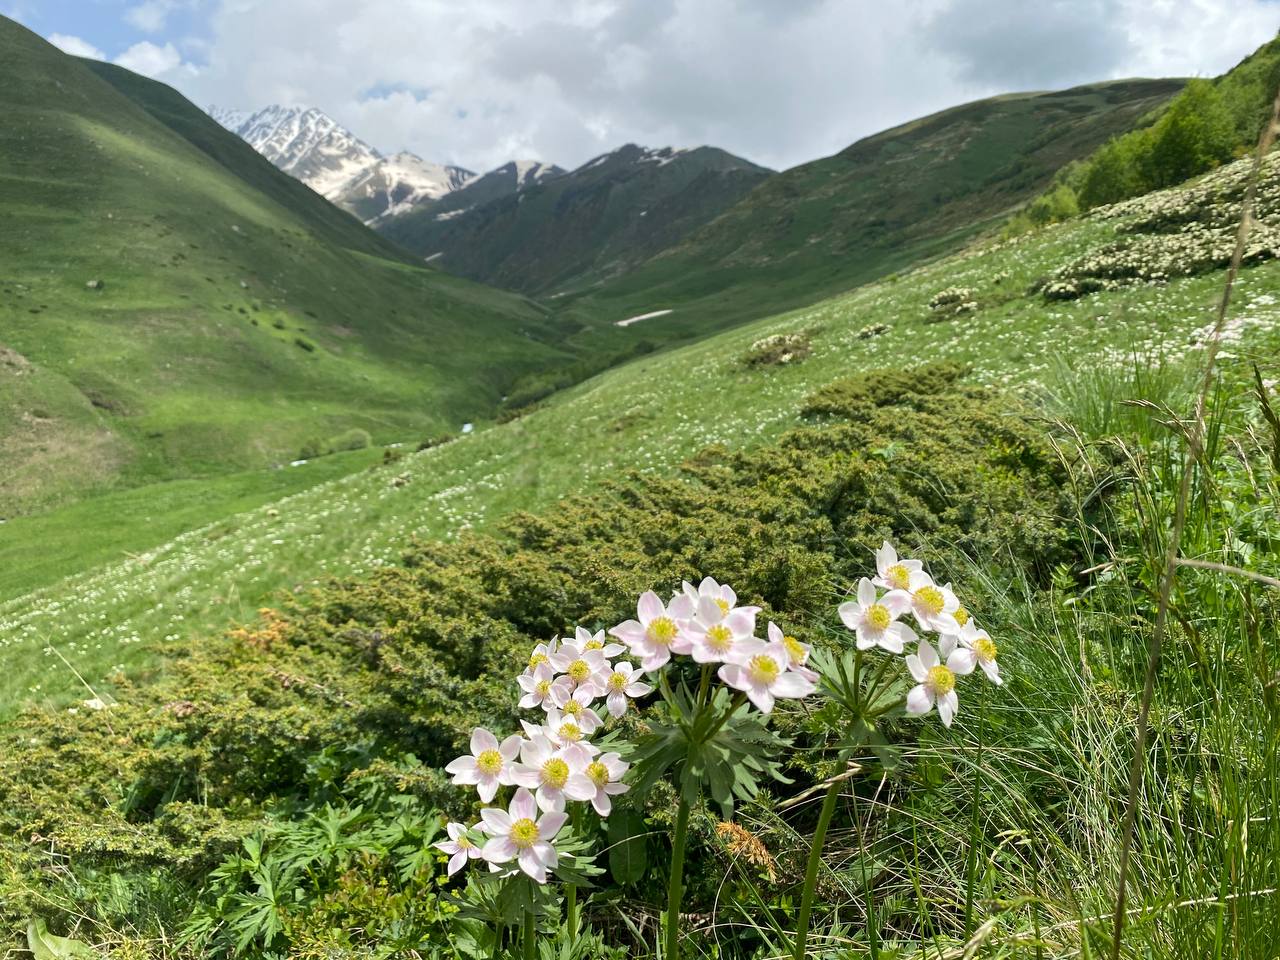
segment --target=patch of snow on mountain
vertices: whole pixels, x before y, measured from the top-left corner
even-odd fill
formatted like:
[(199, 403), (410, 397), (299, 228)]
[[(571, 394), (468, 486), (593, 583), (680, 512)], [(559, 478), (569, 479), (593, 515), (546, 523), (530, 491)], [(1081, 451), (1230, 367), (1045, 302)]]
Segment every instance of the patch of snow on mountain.
[(408, 211), (423, 201), (439, 199), (476, 179), (475, 174), (460, 167), (430, 163), (409, 152), (402, 152), (391, 157), (380, 160), (355, 176), (336, 193), (334, 199), (347, 206), (359, 199), (374, 199), (382, 210), (366, 222), (388, 218)]
[(615, 325), (621, 327), (626, 327), (638, 322), (649, 319), (667, 315), (674, 311), (671, 309), (664, 309), (635, 316), (621, 320), (615, 321)]
[(517, 190), (547, 178), (558, 175), (558, 169), (551, 165), (532, 160), (513, 160)]

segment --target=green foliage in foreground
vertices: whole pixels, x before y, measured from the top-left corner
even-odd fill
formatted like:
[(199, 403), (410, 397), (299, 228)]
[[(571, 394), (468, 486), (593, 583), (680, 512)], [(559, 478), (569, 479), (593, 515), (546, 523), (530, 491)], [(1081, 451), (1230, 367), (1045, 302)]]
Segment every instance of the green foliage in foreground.
[[(432, 937), (439, 917), (425, 897), (437, 881), (419, 848), (430, 830), (421, 813), (438, 807), (460, 816), (460, 795), (439, 771), (478, 722), (515, 725), (515, 688), (508, 680), (532, 644), (577, 623), (605, 625), (622, 619), (637, 592), (706, 570), (732, 571), (739, 591), (803, 637), (823, 644), (834, 601), (882, 537), (929, 546), (942, 571), (963, 575), (971, 558), (992, 558), (1018, 576), (1047, 586), (1055, 566), (1073, 556), (1070, 535), (1055, 518), (1065, 513), (1065, 471), (1019, 410), (984, 390), (958, 386), (955, 367), (921, 377), (930, 394), (905, 389), (883, 407), (852, 398), (830, 423), (796, 428), (775, 445), (742, 454), (711, 447), (671, 478), (619, 479), (597, 495), (573, 499), (545, 515), (517, 514), (498, 536), (419, 546), (399, 566), (366, 579), (331, 584), (230, 638), (195, 645), (162, 683), (123, 690), (118, 705), (101, 711), (32, 710), (19, 718), (4, 738), (0, 806), (4, 810), (5, 922), (38, 913), (59, 933), (75, 927), (70, 907), (90, 918), (77, 931), (95, 941), (133, 938), (135, 947), (188, 921), (187, 897), (197, 898), (193, 930), (209, 945), (233, 946), (255, 916), (256, 943), (305, 949), (318, 910), (365, 945)], [(699, 910), (710, 902), (723, 855), (710, 820), (700, 814), (695, 826), (704, 866), (689, 879)], [(665, 868), (656, 846), (645, 873), (626, 888), (627, 913), (641, 923), (653, 908), (644, 897)], [(792, 829), (778, 819), (766, 834), (784, 863), (795, 859)], [(306, 854), (321, 821), (336, 823), (324, 853)], [(600, 893), (600, 910), (621, 908), (625, 892), (609, 886)], [(802, 753), (792, 759), (792, 775), (812, 782)], [(665, 816), (660, 796), (649, 813), (659, 828)], [(783, 724), (802, 732), (803, 719), (792, 714)], [(676, 526), (697, 536), (673, 538)]]

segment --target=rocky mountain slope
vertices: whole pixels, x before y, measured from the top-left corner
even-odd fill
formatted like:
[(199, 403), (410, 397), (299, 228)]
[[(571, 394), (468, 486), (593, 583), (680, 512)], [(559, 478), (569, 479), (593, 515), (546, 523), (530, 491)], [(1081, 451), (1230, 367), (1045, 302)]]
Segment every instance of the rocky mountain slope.
[[(672, 245), (713, 218), (769, 176), (769, 170), (713, 147), (653, 150), (630, 144), (594, 159), (569, 173), (548, 178), (471, 208), (427, 206), (378, 223), (382, 234), (455, 274), (531, 294), (551, 294), (585, 286), (617, 274)], [(521, 170), (501, 168), (504, 179), (520, 178)]]

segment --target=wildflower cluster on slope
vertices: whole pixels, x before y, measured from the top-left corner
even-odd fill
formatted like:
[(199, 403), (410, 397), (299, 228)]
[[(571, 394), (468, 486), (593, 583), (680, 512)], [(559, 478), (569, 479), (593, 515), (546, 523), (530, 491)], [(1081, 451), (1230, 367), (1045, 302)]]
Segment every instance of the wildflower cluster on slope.
[(508, 808), (486, 807), (473, 827), (452, 823), (448, 826), (449, 839), (435, 845), (450, 856), (449, 874), (457, 872), (471, 859), (485, 859), (494, 872), (504, 872), (513, 860), (526, 875), (543, 884), (560, 861), (554, 842), (567, 820), (567, 802), (589, 803), (600, 818), (610, 816), (613, 797), (630, 789), (623, 779), (630, 766), (618, 751), (603, 751), (591, 741), (609, 719), (624, 716), (633, 701), (651, 694), (655, 688), (644, 677), (667, 668), (674, 656), (686, 656), (715, 672), (725, 685), (741, 693), (764, 714), (771, 712), (777, 698), (800, 698), (815, 692), (818, 675), (804, 666), (811, 650), (770, 622), (764, 640), (755, 636), (758, 607), (739, 604), (732, 588), (709, 577), (696, 586), (687, 582), (666, 602), (650, 590), (638, 599), (636, 616), (604, 632), (577, 628), (573, 639), (556, 639), (536, 645), (518, 679), (521, 709), (541, 709), (540, 721), (522, 720), (523, 733), (500, 740), (484, 727), (473, 730), (469, 753), (445, 766), (455, 784), (475, 787), (483, 804), (491, 804), (502, 786), (515, 788)]
[[(841, 604), (839, 614), (845, 625), (855, 633), (857, 649), (866, 650), (878, 647), (892, 654), (902, 654), (909, 644), (916, 644), (916, 650), (905, 657), (905, 665), (916, 683), (907, 696), (906, 709), (910, 714), (925, 714), (936, 707), (941, 721), (949, 727), (959, 707), (956, 686), (957, 677), (971, 673), (977, 664), (996, 685), (1002, 683), (998, 670), (996, 646), (986, 631), (978, 628), (971, 615), (961, 605), (950, 584), (939, 585), (924, 571), (922, 561), (899, 558), (893, 546), (886, 541), (876, 553), (877, 576), (860, 580), (856, 600)], [(939, 634), (937, 649), (900, 619), (910, 612), (920, 630)]]

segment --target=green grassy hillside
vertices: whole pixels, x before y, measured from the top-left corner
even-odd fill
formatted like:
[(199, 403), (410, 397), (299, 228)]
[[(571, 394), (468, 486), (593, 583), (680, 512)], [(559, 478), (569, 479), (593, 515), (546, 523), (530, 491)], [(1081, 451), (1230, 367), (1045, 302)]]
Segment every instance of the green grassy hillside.
[(1041, 191), (1061, 166), (1086, 155), (1171, 97), (1183, 84), (1178, 80), (1127, 80), (1050, 93), (1014, 94), (959, 106), (863, 139), (836, 155), (792, 168), (766, 181), (710, 223), (632, 271), (586, 292), (571, 304), (590, 316), (626, 317), (668, 308), (673, 314), (634, 326), (632, 336), (661, 337), (682, 329), (703, 332), (808, 303), (951, 250)]
[(515, 377), (554, 359), (545, 312), (522, 299), (415, 266), (393, 247), (273, 167), (173, 91), (118, 69), (70, 58), (17, 24), (0, 18), (0, 200), (5, 228), (0, 233), (0, 518), (31, 512), (93, 491), (270, 466), (356, 428), (380, 440), (416, 439), (489, 411)]
[[(683, 348), (630, 363), (570, 389), (527, 416), (375, 469), (301, 492), (287, 500), (212, 523), (131, 558), (0, 604), (1, 703), (65, 696), (78, 682), (43, 653), (50, 640), (95, 685), (121, 667), (126, 678), (154, 663), (155, 654), (199, 631), (214, 630), (247, 616), (279, 589), (304, 590), (318, 577), (362, 573), (396, 560), (413, 539), (455, 539), (516, 509), (544, 506), (628, 471), (660, 473), (709, 444), (741, 448), (770, 440), (792, 423), (812, 389), (843, 374), (911, 361), (952, 360), (970, 365), (974, 382), (1034, 390), (1140, 360), (1160, 366), (1194, 354), (1219, 293), (1220, 272), (1186, 246), (1168, 248), (1187, 263), (1186, 277), (1171, 263), (1155, 263), (1168, 282), (1133, 276), (1072, 299), (1052, 299), (1044, 283), (1134, 252), (1153, 258), (1165, 249), (1161, 212), (1175, 207), (1208, 222), (1239, 196), (1241, 165), (1232, 165), (1204, 185), (1152, 196), (1139, 208), (1108, 209), (1016, 240), (988, 244), (801, 310), (749, 324)], [(1236, 293), (1240, 314), (1231, 351), (1259, 358), (1271, 378), (1280, 341), (1280, 271), (1269, 261), (1243, 273)], [(1273, 165), (1264, 199), (1264, 229), (1272, 229), (1280, 183)], [(4, 560), (23, 566), (39, 548), (34, 535), (13, 546)], [(794, 345), (780, 352), (759, 341), (772, 336), (795, 337)], [(929, 306), (939, 292), (960, 291), (950, 305)], [(790, 352), (790, 363), (747, 363)], [(1216, 250), (1221, 238), (1205, 235), (1202, 240)]]
[(525, 293), (547, 295), (586, 285), (620, 273), (682, 238), (723, 211), (768, 176), (770, 171), (715, 148), (703, 147), (685, 151), (651, 151), (629, 144), (566, 174), (462, 211), (429, 205), (377, 225), (384, 235), (456, 274)]

